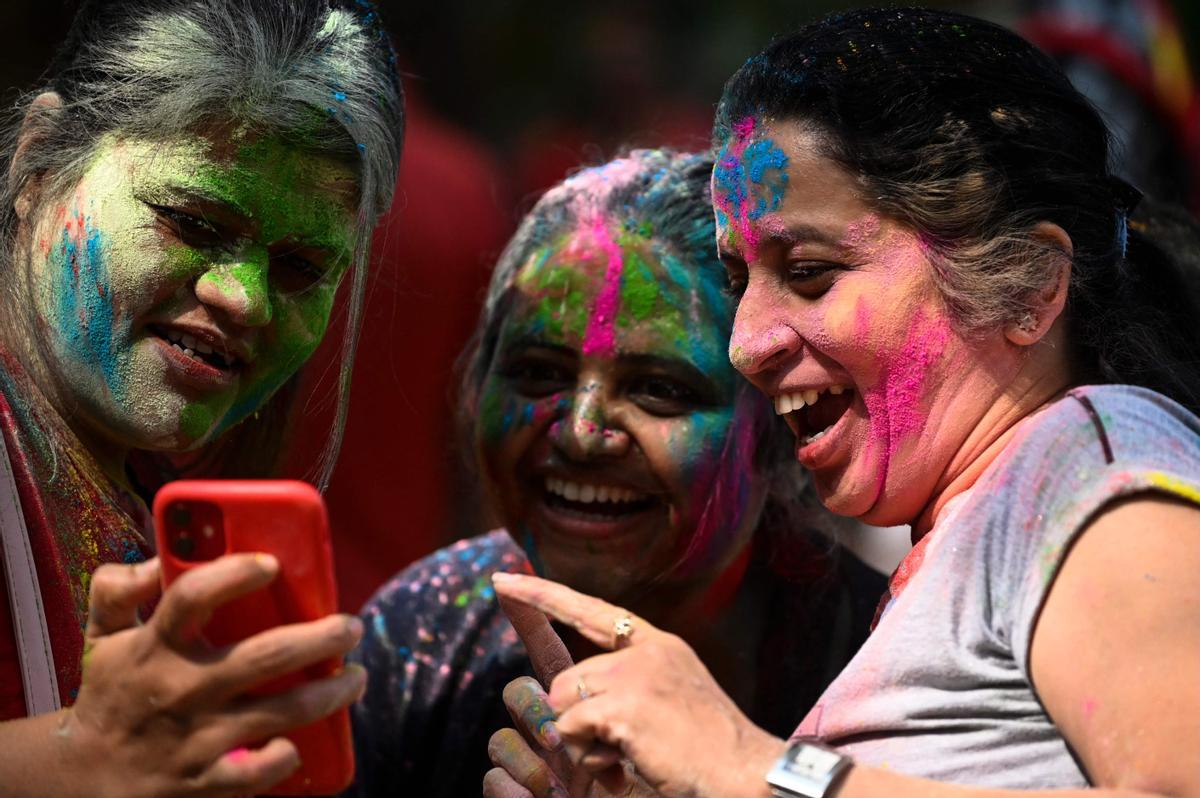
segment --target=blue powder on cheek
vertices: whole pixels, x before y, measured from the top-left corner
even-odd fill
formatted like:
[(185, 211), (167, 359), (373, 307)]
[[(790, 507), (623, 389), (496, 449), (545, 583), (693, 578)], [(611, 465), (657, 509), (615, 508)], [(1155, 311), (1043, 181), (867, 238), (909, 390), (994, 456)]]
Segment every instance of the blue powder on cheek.
[(91, 217), (82, 219), (83, 230), (72, 233), (70, 225), (64, 228), (60, 250), (62, 260), (59, 271), (59, 283), (56, 287), (58, 301), (56, 313), (61, 336), (66, 341), (69, 351), (82, 363), (99, 365), (110, 393), (119, 401), (124, 393), (124, 386), (120, 378), (120, 363), (115, 343), (114, 312), (102, 233), (91, 225)]
[(540, 558), (532, 531), (527, 527), (523, 526), (519, 534), (512, 537), (520, 539), (523, 548), (535, 573), (540, 576), (545, 576), (544, 564)]

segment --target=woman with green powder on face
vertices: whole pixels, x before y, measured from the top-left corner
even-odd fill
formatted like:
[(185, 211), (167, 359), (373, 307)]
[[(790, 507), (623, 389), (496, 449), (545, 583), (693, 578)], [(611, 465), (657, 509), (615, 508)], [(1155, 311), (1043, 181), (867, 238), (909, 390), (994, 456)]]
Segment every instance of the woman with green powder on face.
[[(237, 795), (267, 789), (298, 766), (295, 749), (279, 734), (348, 705), (362, 689), (365, 675), (357, 668), (265, 700), (241, 697), (254, 683), (349, 650), (359, 635), (358, 621), (342, 616), (274, 629), (227, 650), (210, 649), (191, 632), (217, 605), (271, 582), (279, 565), (269, 557), (226, 557), (192, 571), (161, 595), (145, 506), (135, 477), (140, 464), (169, 462), (181, 476), (264, 476), (279, 452), (293, 378), (325, 333), (336, 289), (346, 277), (351, 293), (341, 401), (345, 400), (371, 228), (390, 201), (400, 147), (402, 104), (393, 55), (376, 13), (365, 0), (133, 0), (84, 4), (42, 91), (20, 103), (0, 153), (0, 401), (0, 515), (8, 580), (0, 598), (0, 792), (7, 796)], [(339, 437), (335, 429), (319, 481), (326, 482)], [(157, 608), (142, 622), (137, 608), (157, 599)]]
[(476, 461), (485, 496), (504, 528), (460, 542), (410, 566), (387, 583), (364, 608), (365, 639), (354, 657), (371, 672), (367, 694), (353, 709), (358, 772), (354, 795), (476, 796), (487, 772), (488, 795), (507, 795), (503, 766), (533, 786), (558, 789), (571, 780), (543, 691), (531, 676), (548, 657), (591, 652), (584, 641), (570, 637), (552, 653), (530, 639), (520, 640), (491, 592), (491, 573), (532, 569), (584, 590), (626, 602), (693, 643), (747, 713), (768, 727), (786, 729), (848, 658), (865, 635), (883, 580), (850, 557), (828, 557), (828, 545), (809, 533), (823, 518), (803, 509), (807, 483), (791, 459), (770, 405), (737, 376), (726, 355), (734, 311), (712, 243), (715, 232), (706, 190), (713, 161), (706, 155), (642, 149), (601, 166), (584, 170), (549, 191), (532, 209), (498, 261), (467, 363), (462, 402), (465, 439)]

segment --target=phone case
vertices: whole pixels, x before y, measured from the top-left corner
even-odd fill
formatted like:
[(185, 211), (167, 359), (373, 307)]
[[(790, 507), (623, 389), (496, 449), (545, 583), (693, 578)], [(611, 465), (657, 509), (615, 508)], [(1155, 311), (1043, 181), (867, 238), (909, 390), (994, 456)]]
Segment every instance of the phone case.
[[(277, 480), (191, 480), (168, 483), (155, 495), (154, 508), (156, 535), (165, 585), (186, 571), (222, 555), (241, 552), (272, 553), (280, 561), (280, 573), (268, 587), (219, 607), (204, 628), (205, 638), (215, 646), (225, 646), (278, 625), (318, 619), (338, 610), (326, 511), (321, 495), (307, 482)], [(296, 744), (303, 764), (299, 770), (265, 795), (323, 795), (336, 793), (348, 786), (353, 776), (353, 758), (348, 711), (342, 710), (324, 719), (286, 734)], [(334, 673), (342, 666), (340, 660), (332, 659), (260, 685), (250, 695), (270, 695)]]

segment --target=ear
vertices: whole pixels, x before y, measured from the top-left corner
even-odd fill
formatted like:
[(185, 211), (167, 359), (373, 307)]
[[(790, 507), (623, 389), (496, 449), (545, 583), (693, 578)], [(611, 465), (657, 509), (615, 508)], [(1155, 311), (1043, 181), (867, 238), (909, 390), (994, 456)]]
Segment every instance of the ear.
[(51, 90), (40, 94), (33, 100), (26, 112), (18, 136), (17, 143), (10, 166), (8, 177), (10, 181), (23, 181), (13, 205), (20, 222), (27, 222), (41, 188), (41, 174), (27, 174), (25, 161), (31, 149), (36, 147), (46, 135), (62, 108), (62, 100), (59, 94)]
[(1044, 250), (1042, 257), (1050, 268), (1050, 272), (1044, 285), (1031, 298), (1029, 310), (1022, 318), (1008, 324), (1005, 330), (1006, 339), (1019, 346), (1029, 346), (1042, 340), (1062, 313), (1066, 303), (1072, 270), (1073, 245), (1070, 237), (1062, 227), (1049, 222), (1040, 222), (1031, 230), (1031, 237), (1036, 245)]

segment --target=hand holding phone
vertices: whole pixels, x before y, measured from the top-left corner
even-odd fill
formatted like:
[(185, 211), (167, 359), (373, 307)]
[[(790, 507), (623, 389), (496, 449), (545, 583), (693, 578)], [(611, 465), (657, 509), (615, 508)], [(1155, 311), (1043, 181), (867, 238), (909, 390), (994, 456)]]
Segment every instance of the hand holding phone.
[[(269, 585), (216, 606), (197, 634), (213, 648), (233, 647), (284, 625), (315, 621), (336, 612), (336, 595), (326, 513), (320, 494), (307, 483), (288, 481), (209, 481), (172, 482), (160, 490), (153, 505), (164, 584), (169, 585), (187, 572), (226, 555), (245, 553), (270, 553), (280, 564), (279, 574)], [(342, 791), (353, 778), (353, 762), (348, 713), (344, 708), (318, 721), (286, 733), (301, 755), (301, 768), (266, 794), (283, 795), (327, 794)], [(254, 685), (245, 695), (258, 698), (284, 693), (308, 682), (328, 678), (341, 670), (341, 659), (335, 656)]]

